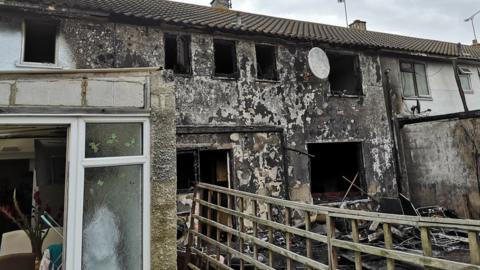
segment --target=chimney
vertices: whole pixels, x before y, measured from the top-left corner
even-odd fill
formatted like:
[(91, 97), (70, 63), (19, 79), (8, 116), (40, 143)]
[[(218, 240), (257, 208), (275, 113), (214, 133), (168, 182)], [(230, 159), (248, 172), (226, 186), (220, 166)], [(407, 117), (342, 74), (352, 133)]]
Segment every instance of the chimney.
[(232, 7), (231, 2), (231, 0), (212, 0), (211, 3), (210, 3), (213, 8), (221, 8), (230, 9)]
[(479, 48), (480, 48), (480, 43), (477, 43), (479, 42), (475, 39), (474, 41), (473, 39), (472, 46), (472, 47)]
[(350, 27), (348, 28), (362, 30), (366, 31), (367, 30), (366, 23), (365, 21), (357, 20), (356, 20), (348, 26)]

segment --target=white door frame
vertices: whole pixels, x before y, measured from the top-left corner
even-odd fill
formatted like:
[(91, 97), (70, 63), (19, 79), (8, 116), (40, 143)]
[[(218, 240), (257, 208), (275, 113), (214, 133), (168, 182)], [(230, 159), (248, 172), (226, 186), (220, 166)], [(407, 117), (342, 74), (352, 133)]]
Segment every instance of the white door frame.
[[(0, 115), (0, 125), (63, 125), (68, 126), (67, 142), (68, 164), (67, 170), (68, 175), (66, 183), (67, 187), (67, 207), (65, 243), (64, 253), (65, 257), (64, 265), (64, 269), (68, 269), (81, 270), (82, 249), (83, 213), (84, 168), (95, 167), (141, 164), (143, 167), (142, 225), (143, 261), (143, 270), (150, 270), (150, 126), (148, 115), (43, 115), (30, 115), (26, 114), (12, 115)], [(103, 123), (143, 123), (143, 156), (123, 158), (113, 158), (85, 159), (85, 127), (86, 123)]]

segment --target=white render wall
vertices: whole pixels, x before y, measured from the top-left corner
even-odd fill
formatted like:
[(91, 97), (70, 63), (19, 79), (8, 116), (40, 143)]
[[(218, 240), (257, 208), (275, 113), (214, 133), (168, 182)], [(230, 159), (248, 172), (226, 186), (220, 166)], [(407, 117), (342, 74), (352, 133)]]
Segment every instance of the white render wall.
[[(22, 18), (14, 19), (11, 17), (7, 17), (0, 15), (0, 71), (23, 70), (32, 70), (39, 69), (52, 68), (54, 67), (43, 65), (35, 66), (21, 65), (22, 55), (22, 44), (23, 40), (22, 25)], [(60, 69), (74, 69), (76, 65), (72, 54), (63, 36), (60, 33), (57, 39), (57, 65), (53, 68)]]
[[(449, 113), (461, 112), (464, 110), (455, 77), (452, 64), (429, 62), (426, 63), (428, 83), (432, 98), (431, 100), (421, 100), (421, 107), (422, 111), (429, 109), (433, 110), (430, 115), (448, 114)], [(480, 81), (478, 67), (466, 65), (462, 65), (460, 66), (468, 68), (474, 73), (470, 75), (473, 93), (465, 93), (467, 104), (470, 110), (480, 110)], [(404, 100), (408, 108), (410, 108), (416, 104), (416, 100)]]
[[(447, 114), (460, 112), (464, 111), (458, 87), (455, 78), (453, 66), (450, 62), (446, 61), (442, 62), (438, 61), (426, 61), (419, 57), (409, 58), (426, 65), (427, 79), (428, 86), (431, 94), (430, 98), (418, 98), (421, 106), (422, 116)], [(390, 86), (394, 94), (394, 111), (402, 116), (412, 116), (411, 108), (417, 104), (417, 98), (403, 98), (403, 89), (400, 68), (400, 59), (396, 57), (381, 57), (382, 70), (389, 70)], [(464, 93), (468, 104), (469, 110), (480, 110), (480, 79), (479, 74), (480, 64), (477, 66), (458, 64), (462, 67), (468, 68), (474, 73), (470, 75), (473, 92)], [(429, 108), (432, 112), (426, 112)]]

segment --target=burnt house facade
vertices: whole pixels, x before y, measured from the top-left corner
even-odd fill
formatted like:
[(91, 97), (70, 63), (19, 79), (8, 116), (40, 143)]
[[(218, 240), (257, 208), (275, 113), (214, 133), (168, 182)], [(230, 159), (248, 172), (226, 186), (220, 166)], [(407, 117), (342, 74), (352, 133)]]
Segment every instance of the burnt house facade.
[[(397, 179), (407, 181), (405, 164), (401, 162), (399, 134), (393, 121), (398, 102), (392, 89), (397, 89), (393, 72), (399, 71), (399, 59), (445, 59), (458, 56), (456, 44), (405, 37), (368, 31), (361, 28), (345, 28), (257, 15), (230, 10), (228, 6), (212, 8), (161, 0), (125, 4), (130, 1), (3, 1), (0, 5), (0, 71), (49, 69), (53, 70), (148, 67), (161, 67), (166, 81), (172, 81), (176, 97), (177, 195), (169, 188), (157, 187), (158, 198), (152, 195), (152, 201), (161, 198), (169, 202), (162, 206), (172, 208), (177, 200), (177, 213), (188, 213), (191, 207), (193, 186), (199, 181), (264, 195), (317, 204), (341, 201), (353, 181), (372, 197), (397, 197), (399, 191), (409, 195), (408, 181), (397, 185)], [(308, 66), (308, 53), (313, 46), (326, 50), (331, 68), (329, 79), (315, 78)], [(162, 247), (162, 232), (156, 233), (152, 228), (152, 234), (157, 242), (152, 264), (158, 266), (160, 258), (174, 257), (174, 247)], [(359, 191), (348, 193), (351, 198), (366, 198)], [(465, 45), (474, 61), (478, 51)], [(163, 218), (170, 228), (175, 221), (170, 218)], [(162, 207), (157, 207), (156, 217), (161, 216)], [(152, 167), (162, 171), (162, 166), (154, 163)]]
[[(121, 4), (105, 8), (105, 12), (84, 13), (91, 7), (87, 0), (73, 6), (45, 5), (34, 3), (12, 3), (11, 7), (21, 16), (2, 13), (2, 27), (7, 31), (23, 31), (23, 50), (12, 65), (16, 68), (37, 68), (27, 57), (29, 25), (42, 20), (46, 28), (53, 27), (55, 40), (50, 63), (43, 67), (60, 68), (113, 68), (147, 66), (157, 66), (173, 70), (177, 100), (178, 189), (180, 194), (187, 193), (196, 181), (214, 183), (242, 190), (308, 202), (325, 202), (341, 198), (349, 185), (341, 176), (352, 180), (357, 176), (357, 180), (371, 196), (395, 196), (397, 191), (394, 164), (393, 145), (384, 97), (383, 76), (378, 53), (355, 45), (320, 42), (299, 34), (264, 34), (245, 31), (257, 19), (266, 17), (237, 12), (223, 8), (213, 8), (163, 1), (147, 4), (160, 15), (170, 9), (188, 9), (181, 16), (196, 12), (213, 21), (224, 17), (228, 23), (212, 27), (203, 22), (198, 25), (182, 22), (156, 20), (149, 16), (131, 17)], [(314, 77), (308, 68), (307, 55), (312, 46), (320, 46), (328, 52), (332, 68), (329, 80), (321, 80)], [(278, 28), (285, 24), (287, 32), (309, 24), (281, 19), (273, 19)]]

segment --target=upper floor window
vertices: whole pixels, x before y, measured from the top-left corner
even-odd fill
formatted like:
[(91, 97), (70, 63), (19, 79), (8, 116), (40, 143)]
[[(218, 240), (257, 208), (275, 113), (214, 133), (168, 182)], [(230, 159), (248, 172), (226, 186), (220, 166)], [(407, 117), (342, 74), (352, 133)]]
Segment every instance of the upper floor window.
[(403, 92), (404, 97), (429, 97), (430, 93), (428, 88), (426, 70), (425, 64), (420, 63), (408, 62), (401, 62), (400, 65), (401, 74), (402, 78)]
[(238, 77), (237, 57), (236, 52), (236, 45), (235, 41), (229, 40), (220, 40), (216, 39), (214, 42), (214, 52), (215, 72), (215, 76), (222, 77)]
[(328, 54), (330, 65), (330, 70), (329, 81), (332, 94), (337, 95), (346, 95), (357, 96), (363, 94), (362, 87), (362, 79), (358, 56), (353, 54)]
[(191, 63), (190, 46), (191, 40), (190, 36), (185, 35), (181, 35), (165, 34), (164, 38), (165, 54), (165, 68), (174, 70), (175, 73), (182, 74), (191, 74)]
[(25, 20), (24, 25), (23, 57), (22, 62), (31, 63), (52, 64), (56, 64), (56, 50), (57, 28), (57, 24), (53, 22), (49, 22), (33, 20)]
[(460, 67), (458, 68), (459, 76), (462, 88), (464, 92), (471, 92), (473, 91), (471, 83), (471, 76), (473, 73), (470, 69), (462, 67)]
[(278, 80), (277, 74), (276, 53), (276, 47), (268, 45), (258, 45), (258, 43), (255, 47), (256, 51), (257, 71), (257, 79), (273, 80)]

